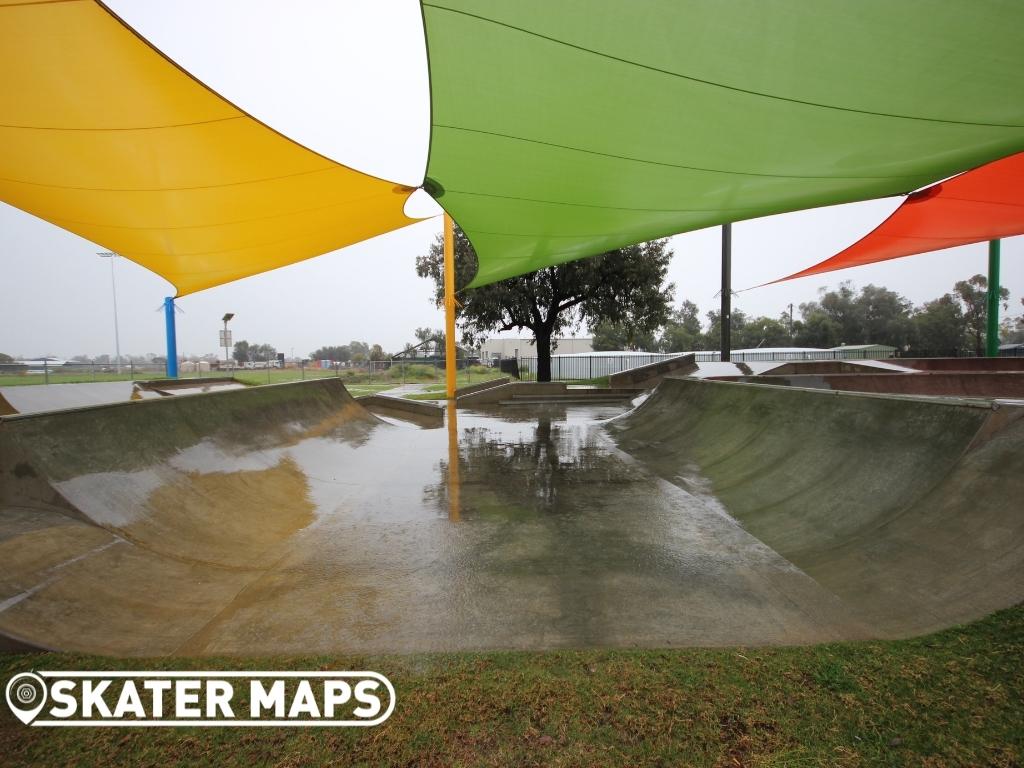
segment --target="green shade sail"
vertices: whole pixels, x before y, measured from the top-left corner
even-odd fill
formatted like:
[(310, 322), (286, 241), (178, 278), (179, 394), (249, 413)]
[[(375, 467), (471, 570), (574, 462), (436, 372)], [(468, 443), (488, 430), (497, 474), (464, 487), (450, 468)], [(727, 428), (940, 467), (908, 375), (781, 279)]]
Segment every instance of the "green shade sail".
[(603, 0), (426, 0), (423, 4), (432, 86), (432, 132), (427, 187), (470, 237), (480, 258), (476, 286), (652, 238), (765, 215), (909, 192), (934, 181), (1024, 149), (1024, 3), (1010, 1), (768, 0)]

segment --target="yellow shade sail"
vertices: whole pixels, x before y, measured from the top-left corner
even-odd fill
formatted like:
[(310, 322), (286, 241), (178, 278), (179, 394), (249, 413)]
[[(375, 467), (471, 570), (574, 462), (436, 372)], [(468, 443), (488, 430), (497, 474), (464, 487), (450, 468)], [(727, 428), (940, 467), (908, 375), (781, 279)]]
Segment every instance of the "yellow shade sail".
[(354, 171), (293, 142), (248, 115), (179, 69), (95, 0), (0, 1), (0, 199), (130, 259), (166, 278), (184, 295), (325, 253), (410, 224), (402, 209), (412, 189)]

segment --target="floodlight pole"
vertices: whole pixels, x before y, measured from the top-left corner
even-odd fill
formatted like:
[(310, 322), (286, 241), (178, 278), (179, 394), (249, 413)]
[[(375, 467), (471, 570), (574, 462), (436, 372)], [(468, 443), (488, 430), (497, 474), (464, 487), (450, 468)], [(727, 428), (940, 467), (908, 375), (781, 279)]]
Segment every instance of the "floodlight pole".
[(996, 358), (999, 354), (999, 312), (1000, 290), (1000, 239), (989, 240), (987, 304), (986, 351), (986, 356)]
[(116, 370), (119, 375), (121, 371), (121, 366), (119, 342), (119, 326), (117, 310), (116, 283), (115, 276), (114, 261), (117, 257), (117, 253), (109, 252), (98, 252), (97, 255), (101, 257), (110, 259), (114, 322), (115, 338)]
[(731, 224), (727, 223), (722, 225), (722, 260), (720, 321), (721, 337), (721, 344), (720, 361), (731, 361)]
[(165, 297), (164, 304), (166, 335), (167, 358), (166, 367), (166, 374), (168, 378), (178, 378), (178, 366), (176, 344), (176, 327), (174, 297)]
[(222, 341), (225, 351), (225, 371), (231, 367), (229, 355), (229, 351), (231, 344), (231, 338), (228, 329), (228, 323), (235, 317), (234, 313), (226, 313), (222, 318), (224, 326), (223, 330)]
[[(456, 388), (457, 364), (455, 338), (455, 267), (454, 228), (453, 221), (449, 215), (444, 213), (444, 293), (445, 315), (445, 347), (446, 369), (446, 394), (448, 401), (454, 401)], [(448, 407), (455, 406), (453, 402)]]

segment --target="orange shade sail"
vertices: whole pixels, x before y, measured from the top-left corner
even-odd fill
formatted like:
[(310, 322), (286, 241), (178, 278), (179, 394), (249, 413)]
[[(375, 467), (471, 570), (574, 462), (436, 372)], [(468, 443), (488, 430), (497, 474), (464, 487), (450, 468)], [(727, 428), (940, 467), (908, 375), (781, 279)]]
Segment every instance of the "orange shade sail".
[(291, 141), (225, 100), (175, 65), (94, 0), (39, 1), (0, 0), (0, 199), (130, 259), (164, 277), (175, 286), (180, 296), (322, 254), (413, 223), (402, 211), (412, 189), (354, 171)]
[(1017, 153), (911, 194), (882, 224), (863, 238), (834, 256), (806, 269), (773, 282), (781, 281), (963, 245), (1024, 234), (1024, 153)]

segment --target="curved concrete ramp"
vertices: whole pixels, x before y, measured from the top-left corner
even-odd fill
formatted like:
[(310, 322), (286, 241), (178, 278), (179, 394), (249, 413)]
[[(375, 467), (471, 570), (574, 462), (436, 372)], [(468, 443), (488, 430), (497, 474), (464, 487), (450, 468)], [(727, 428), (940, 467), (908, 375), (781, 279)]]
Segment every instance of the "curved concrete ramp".
[(0, 419), (0, 636), (39, 647), (118, 655), (408, 652), (481, 649), (806, 643), (915, 633), (965, 620), (1022, 599), (1022, 430), (1019, 409), (670, 379), (634, 414), (609, 422), (625, 405), (550, 405), (458, 411), (446, 429), (422, 429), (383, 422), (354, 401), (336, 378)]
[(666, 479), (685, 489), (710, 487), (727, 511), (750, 532), (838, 597), (872, 636), (895, 637), (923, 633), (982, 616), (1024, 598), (1024, 406), (1008, 404), (865, 395), (749, 384), (667, 379), (643, 405), (613, 424), (619, 445)]
[(381, 422), (357, 405), (338, 380), (324, 380), (7, 418), (0, 425), (0, 634), (41, 647), (71, 648), (111, 653), (160, 654), (178, 649), (281, 557), (287, 541), (313, 521), (315, 502), (308, 470), (288, 448), (331, 434), (358, 442)]

